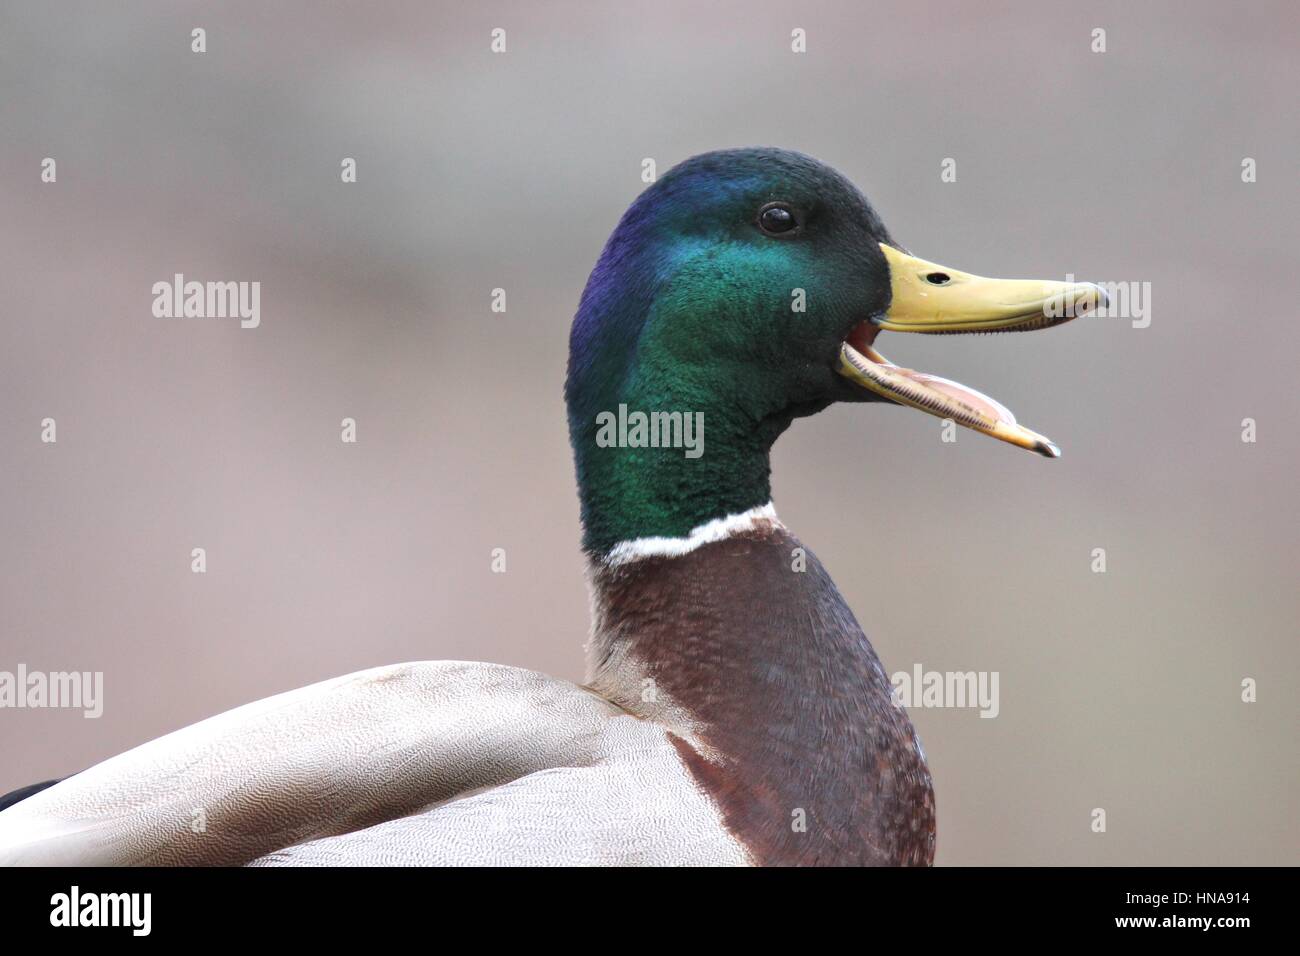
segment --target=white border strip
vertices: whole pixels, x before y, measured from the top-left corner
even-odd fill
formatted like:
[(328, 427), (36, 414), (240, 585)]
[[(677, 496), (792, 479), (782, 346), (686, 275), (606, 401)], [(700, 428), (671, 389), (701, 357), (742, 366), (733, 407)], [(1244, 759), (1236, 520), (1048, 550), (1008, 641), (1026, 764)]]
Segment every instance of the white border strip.
[(685, 537), (646, 537), (617, 543), (604, 557), (603, 564), (614, 567), (645, 558), (658, 556), (673, 557), (684, 555), (706, 544), (716, 542), (753, 529), (760, 522), (767, 522), (779, 527), (783, 527), (777, 517), (773, 503), (769, 502), (738, 514), (733, 514), (710, 521), (695, 528)]

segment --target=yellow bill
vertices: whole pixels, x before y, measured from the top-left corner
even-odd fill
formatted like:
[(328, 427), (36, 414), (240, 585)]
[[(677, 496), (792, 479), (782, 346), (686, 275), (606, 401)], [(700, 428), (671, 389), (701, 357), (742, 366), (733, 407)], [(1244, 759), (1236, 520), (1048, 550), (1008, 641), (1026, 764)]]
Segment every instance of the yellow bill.
[(1021, 425), (1003, 405), (972, 388), (944, 378), (896, 366), (873, 348), (880, 330), (934, 334), (1025, 331), (1049, 327), (1093, 311), (1106, 302), (1105, 292), (1095, 284), (1039, 280), (1001, 280), (972, 275), (909, 255), (881, 243), (891, 274), (892, 301), (884, 316), (861, 323), (841, 346), (839, 373), (878, 395), (1049, 457), (1059, 457), (1059, 448), (1044, 436)]

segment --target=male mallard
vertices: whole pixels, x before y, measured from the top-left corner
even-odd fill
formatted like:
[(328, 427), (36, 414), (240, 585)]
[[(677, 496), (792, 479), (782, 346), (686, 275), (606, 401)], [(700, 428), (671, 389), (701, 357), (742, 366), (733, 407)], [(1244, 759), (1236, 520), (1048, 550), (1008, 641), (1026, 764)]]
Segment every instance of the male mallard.
[(172, 733), (84, 771), (0, 813), (0, 860), (37, 863), (526, 864), (928, 864), (934, 854), (934, 798), (923, 751), (873, 650), (825, 569), (777, 519), (770, 500), (769, 449), (791, 422), (838, 401), (893, 400), (1051, 457), (1057, 449), (992, 400), (965, 386), (893, 365), (872, 348), (880, 330), (941, 333), (1035, 329), (1063, 322), (1103, 301), (1096, 285), (985, 279), (927, 262), (901, 251), (862, 194), (838, 172), (806, 156), (773, 148), (713, 152), (683, 162), (644, 192), (625, 214), (591, 275), (574, 322), (566, 391), (593, 605), (587, 686), (491, 663), (410, 663), (365, 671), (262, 700)]

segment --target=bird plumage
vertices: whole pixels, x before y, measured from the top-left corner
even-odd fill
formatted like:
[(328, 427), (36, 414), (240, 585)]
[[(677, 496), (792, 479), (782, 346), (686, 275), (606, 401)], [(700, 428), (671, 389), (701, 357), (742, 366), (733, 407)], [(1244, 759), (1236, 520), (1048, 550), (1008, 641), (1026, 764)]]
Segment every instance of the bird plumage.
[[(1045, 302), (1063, 294), (1071, 305), (1100, 302), (1100, 290), (1084, 284), (991, 280), (926, 263), (899, 250), (865, 197), (839, 173), (808, 157), (780, 149), (718, 151), (685, 161), (644, 192), (623, 217), (594, 268), (572, 326), (566, 395), (593, 605), (587, 686), (495, 664), (428, 662), (376, 668), (267, 698), (172, 733), (84, 771), (0, 811), (0, 860), (13, 863), (216, 864), (929, 864), (934, 857), (935, 801), (924, 753), (872, 647), (824, 567), (777, 519), (770, 495), (770, 447), (791, 422), (838, 401), (908, 404), (1045, 455), (1057, 449), (972, 388), (889, 364), (872, 346), (879, 329), (941, 332), (1045, 327)], [(701, 455), (658, 443), (603, 440), (600, 416), (627, 410), (701, 416)]]

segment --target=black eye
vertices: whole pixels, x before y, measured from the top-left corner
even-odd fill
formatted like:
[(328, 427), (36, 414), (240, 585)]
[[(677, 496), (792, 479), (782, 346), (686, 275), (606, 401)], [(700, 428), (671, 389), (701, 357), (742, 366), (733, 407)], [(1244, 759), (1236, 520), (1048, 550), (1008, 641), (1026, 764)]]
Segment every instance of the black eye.
[(951, 281), (950, 276), (945, 273), (939, 272), (933, 272), (926, 275), (926, 280), (930, 283), (936, 285), (944, 285)]
[(761, 208), (758, 214), (758, 225), (765, 234), (776, 236), (790, 236), (797, 232), (798, 222), (793, 210), (785, 203), (775, 202), (768, 204)]

